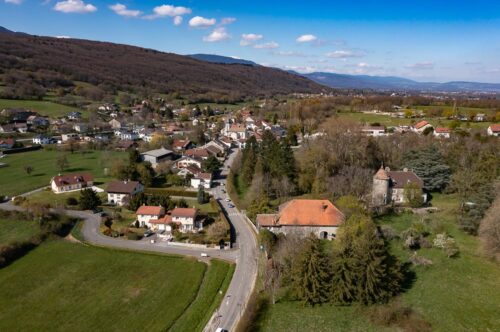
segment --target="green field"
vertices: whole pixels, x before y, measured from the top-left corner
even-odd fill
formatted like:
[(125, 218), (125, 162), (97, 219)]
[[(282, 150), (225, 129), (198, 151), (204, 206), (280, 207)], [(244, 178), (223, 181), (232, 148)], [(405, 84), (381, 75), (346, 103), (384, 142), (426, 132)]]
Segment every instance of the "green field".
[(32, 110), (37, 112), (41, 115), (52, 117), (60, 117), (64, 116), (73, 111), (78, 111), (82, 113), (82, 117), (86, 117), (87, 113), (86, 111), (81, 109), (69, 106), (63, 105), (48, 101), (28, 100), (20, 100), (0, 99), (0, 110), (6, 108), (23, 108)]
[[(445, 127), (449, 126), (452, 122), (451, 120), (431, 118), (399, 118), (391, 117), (387, 115), (379, 114), (369, 114), (358, 112), (342, 112), (337, 114), (339, 118), (348, 119), (364, 124), (379, 123), (384, 126), (388, 127), (389, 126), (410, 125), (418, 122), (422, 120), (425, 120), (432, 124), (435, 127)], [(491, 123), (489, 122), (461, 122), (461, 128), (487, 128)]]
[[(441, 210), (427, 217), (441, 223), (440, 228), (446, 231), (454, 237), (460, 249), (459, 257), (453, 259), (447, 258), (441, 250), (433, 248), (419, 250), (417, 254), (432, 260), (433, 265), (412, 267), (417, 277), (410, 289), (401, 295), (402, 302), (409, 305), (431, 324), (433, 331), (498, 331), (500, 326), (500, 266), (480, 256), (478, 239), (464, 233), (457, 228), (454, 217), (458, 204), (455, 196), (434, 194), (433, 205)], [(260, 319), (253, 330), (270, 331), (383, 331), (382, 327), (375, 327), (367, 320), (365, 311), (360, 307), (338, 307), (327, 305), (310, 308), (305, 308), (299, 303), (282, 301), (264, 311)], [(412, 214), (404, 214), (381, 218), (376, 222), (393, 227), (398, 233), (410, 226), (412, 222), (422, 218)], [(391, 250), (406, 262), (411, 252), (402, 249), (401, 240), (394, 240), (391, 244)]]
[(0, 331), (165, 331), (174, 326), (176, 331), (195, 331), (204, 325), (210, 314), (209, 309), (221, 299), (218, 293), (219, 287), (224, 285), (232, 270), (229, 264), (218, 262), (208, 266), (192, 259), (131, 252), (92, 247), (58, 240), (47, 242), (7, 267), (0, 270)]
[[(48, 186), (51, 178), (61, 172), (56, 165), (56, 160), (59, 155), (63, 153), (58, 151), (40, 150), (36, 151), (8, 155), (1, 159), (1, 163), (6, 163), (8, 167), (3, 167), (0, 171), (0, 194), (7, 195), (16, 195), (30, 191), (44, 186)], [(122, 152), (116, 152), (88, 151), (84, 153), (77, 152), (73, 153), (65, 153), (69, 162), (69, 166), (63, 173), (87, 171), (92, 173), (97, 184), (112, 180), (104, 175), (104, 168), (111, 166), (113, 160), (117, 158), (126, 158), (126, 153)], [(31, 175), (27, 175), (23, 168), (27, 165), (33, 166), (33, 171)]]
[(39, 232), (39, 227), (37, 222), (32, 221), (18, 220), (14, 220), (10, 219), (0, 218), (0, 246), (7, 244), (14, 241), (20, 241), (25, 240), (29, 238)]

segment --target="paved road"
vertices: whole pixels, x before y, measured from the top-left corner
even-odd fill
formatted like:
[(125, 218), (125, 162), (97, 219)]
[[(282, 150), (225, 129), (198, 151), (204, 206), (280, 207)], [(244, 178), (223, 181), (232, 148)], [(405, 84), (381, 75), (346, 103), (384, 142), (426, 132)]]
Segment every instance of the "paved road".
[(225, 163), (221, 176), (223, 179), (216, 180), (220, 183), (224, 185), (215, 187), (212, 191), (213, 196), (219, 200), (230, 222), (234, 228), (236, 236), (236, 245), (239, 249), (236, 268), (231, 282), (229, 286), (224, 299), (217, 311), (213, 319), (206, 327), (205, 331), (214, 331), (216, 327), (220, 327), (229, 331), (233, 331), (245, 309), (250, 296), (254, 287), (257, 275), (257, 243), (254, 231), (245, 219), (236, 208), (230, 208), (229, 204), (226, 200), (228, 196), (224, 189), (226, 184), (225, 176), (227, 176), (228, 168), (232, 163), (236, 154), (234, 151)]
[[(245, 309), (255, 283), (257, 275), (257, 244), (254, 230), (236, 208), (230, 208), (226, 200), (229, 196), (225, 192), (225, 178), (228, 172), (228, 166), (232, 164), (236, 153), (232, 152), (226, 162), (224, 169), (221, 174), (222, 179), (217, 181), (223, 185), (212, 189), (212, 193), (221, 204), (236, 236), (236, 250), (225, 250), (176, 247), (160, 241), (153, 244), (147, 238), (140, 241), (133, 241), (105, 236), (99, 232), (100, 220), (99, 216), (86, 211), (64, 210), (67, 215), (84, 220), (82, 231), (85, 241), (95, 245), (135, 250), (157, 252), (195, 257), (201, 260), (216, 258), (237, 263), (234, 274), (223, 301), (204, 330), (210, 332), (215, 331), (217, 327), (221, 327), (229, 331), (233, 331)], [(9, 210), (24, 210), (8, 202), (0, 204), (0, 209)], [(210, 257), (202, 258), (200, 253), (207, 253)]]

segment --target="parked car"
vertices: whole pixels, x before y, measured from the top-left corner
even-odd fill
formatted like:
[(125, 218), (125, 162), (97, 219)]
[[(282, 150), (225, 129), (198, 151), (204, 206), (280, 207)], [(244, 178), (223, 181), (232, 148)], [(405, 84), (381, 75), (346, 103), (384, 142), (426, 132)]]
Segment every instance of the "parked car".
[(144, 233), (144, 237), (148, 237), (152, 235), (153, 233), (154, 235), (154, 232), (148, 229), (148, 231), (147, 229)]
[(206, 253), (201, 253), (201, 257), (208, 257), (210, 256)]
[(232, 201), (228, 198), (226, 198), (225, 200), (226, 202), (230, 202)]
[(228, 204), (229, 209), (230, 208), (234, 208), (235, 206), (232, 204)]

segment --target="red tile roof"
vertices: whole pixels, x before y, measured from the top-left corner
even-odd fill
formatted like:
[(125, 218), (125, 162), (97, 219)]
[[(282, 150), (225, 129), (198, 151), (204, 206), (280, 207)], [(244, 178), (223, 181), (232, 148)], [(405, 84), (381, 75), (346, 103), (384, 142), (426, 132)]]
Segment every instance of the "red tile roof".
[(204, 158), (208, 158), (209, 157), (209, 153), (206, 149), (202, 148), (198, 148), (194, 149), (190, 149), (185, 151), (185, 155), (191, 157), (196, 156)]
[(171, 216), (174, 217), (194, 218), (195, 218), (197, 213), (197, 209), (193, 208), (174, 208), (171, 212)]
[(172, 216), (170, 215), (166, 215), (161, 218), (156, 219), (152, 219), (148, 222), (155, 224), (168, 224), (172, 223)]
[(436, 133), (451, 133), (451, 132), (450, 128), (444, 127), (437, 127), (435, 130)]
[(383, 167), (381, 167), (374, 176), (376, 179), (383, 180), (388, 180), (390, 179), (386, 171)]
[(500, 124), (491, 124), (490, 127), (491, 131), (494, 132), (500, 132)]
[(149, 206), (143, 205), (138, 208), (136, 212), (136, 215), (150, 215), (159, 216), (163, 214), (164, 214), (164, 208), (160, 206)]
[(430, 124), (426, 121), (425, 120), (421, 121), (414, 125), (415, 128), (418, 129), (419, 129), (427, 125), (428, 125)]
[(86, 184), (93, 181), (93, 177), (92, 174), (88, 173), (73, 173), (69, 174), (61, 175), (56, 176), (52, 179), (55, 183), (57, 187), (59, 187), (67, 185), (72, 185), (80, 183), (84, 183)]

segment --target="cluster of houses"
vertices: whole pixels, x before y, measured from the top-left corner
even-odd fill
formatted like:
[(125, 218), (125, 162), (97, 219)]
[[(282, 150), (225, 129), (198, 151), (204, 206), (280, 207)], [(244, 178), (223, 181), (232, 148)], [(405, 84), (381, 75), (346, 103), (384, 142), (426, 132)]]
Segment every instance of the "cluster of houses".
[(138, 208), (136, 212), (136, 219), (141, 227), (145, 227), (158, 232), (165, 232), (170, 234), (174, 227), (181, 232), (185, 233), (188, 232), (196, 232), (203, 229), (203, 225), (205, 220), (205, 216), (199, 214), (198, 210), (195, 208), (178, 208), (178, 207), (166, 212), (162, 206), (149, 206), (143, 205)]

